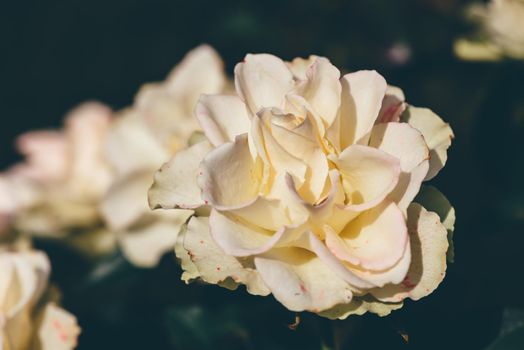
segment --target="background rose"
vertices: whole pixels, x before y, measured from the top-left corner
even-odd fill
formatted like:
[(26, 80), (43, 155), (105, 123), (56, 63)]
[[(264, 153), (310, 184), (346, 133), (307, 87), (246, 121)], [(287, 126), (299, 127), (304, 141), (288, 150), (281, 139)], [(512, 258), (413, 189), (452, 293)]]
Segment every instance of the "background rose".
[(162, 255), (173, 247), (181, 227), (193, 212), (189, 210), (179, 211), (174, 215), (167, 215), (159, 211), (151, 213), (147, 201), (147, 191), (153, 180), (153, 175), (160, 165), (169, 159), (175, 152), (193, 142), (192, 137), (198, 139), (199, 124), (192, 116), (195, 105), (201, 93), (218, 93), (224, 89), (226, 82), (223, 63), (218, 54), (210, 46), (202, 45), (189, 52), (185, 57), (172, 71), (164, 82), (147, 84), (142, 87), (136, 96), (134, 105), (121, 113), (109, 132), (107, 143), (107, 155), (117, 176), (100, 207), (107, 225), (116, 232), (124, 254), (134, 264), (145, 267), (151, 267), (157, 264)]
[(8, 350), (26, 350), (30, 349), (47, 350), (67, 350), (75, 348), (80, 330), (74, 317), (66, 311), (58, 307), (51, 296), (52, 292), (48, 288), (48, 281), (50, 270), (49, 261), (44, 253), (33, 251), (21, 251), (19, 252), (0, 252), (0, 348)]
[(274, 55), (249, 55), (235, 67), (235, 86), (238, 95), (202, 95), (196, 110), (196, 115), (208, 139), (176, 154), (174, 158), (160, 169), (150, 193), (152, 207), (184, 209), (211, 207), (211, 216), (192, 217), (179, 241), (177, 252), (185, 272), (183, 279), (200, 278), (207, 282), (233, 287), (238, 283), (246, 284), (252, 294), (272, 294), (290, 310), (319, 312), (326, 317), (341, 318), (368, 310), (383, 315), (400, 306), (400, 302), (407, 297), (416, 300), (432, 292), (443, 279), (446, 266), (447, 232), (438, 215), (413, 202), (423, 180), (432, 178), (444, 165), (452, 136), (451, 129), (429, 110), (411, 107), (406, 108), (402, 91), (388, 87), (384, 79), (375, 71), (360, 71), (340, 77), (339, 71), (324, 58), (297, 59), (287, 65)]
[(488, 61), (497, 60), (507, 57), (514, 59), (524, 59), (524, 27), (521, 22), (524, 17), (524, 1), (520, 0), (492, 0), (486, 4), (477, 3), (468, 8), (467, 13), (470, 20), (478, 25), (477, 32), (469, 38), (464, 38), (458, 39), (455, 43), (455, 52), (461, 58), (469, 60), (481, 60)]

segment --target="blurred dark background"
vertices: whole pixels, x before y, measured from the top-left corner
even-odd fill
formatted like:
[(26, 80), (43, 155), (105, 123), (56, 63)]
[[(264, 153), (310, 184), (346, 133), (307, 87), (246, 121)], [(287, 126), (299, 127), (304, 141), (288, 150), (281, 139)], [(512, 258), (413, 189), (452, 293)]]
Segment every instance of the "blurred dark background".
[[(407, 302), (403, 309), (386, 318), (363, 316), (336, 323), (347, 335), (344, 349), (486, 349), (524, 306), (524, 185), (524, 87), (524, 62), (473, 63), (460, 61), (452, 55), (453, 39), (472, 30), (461, 15), (468, 1), (447, 0), (289, 1), (178, 1), (142, 0), (108, 1), (50, 0), (4, 2), (0, 14), (0, 109), (3, 125), (0, 129), (0, 164), (3, 169), (18, 159), (12, 143), (16, 136), (26, 130), (59, 126), (65, 113), (79, 102), (96, 99), (118, 109), (130, 104), (137, 89), (145, 82), (161, 80), (188, 50), (203, 42), (213, 45), (225, 60), (228, 74), (247, 52), (270, 52), (285, 59), (312, 54), (325, 55), (345, 70), (377, 69), (391, 84), (402, 87), (411, 105), (430, 107), (453, 126), (456, 137), (449, 154), (448, 164), (432, 183), (447, 195), (457, 212), (455, 239), (455, 263), (449, 265), (446, 279), (434, 294), (418, 302)], [(270, 298), (251, 297), (242, 290), (232, 293), (213, 286), (183, 285), (172, 256), (167, 256), (156, 270), (140, 270), (130, 267), (117, 256), (105, 263), (116, 266), (113, 275), (89, 283), (94, 267), (57, 247), (44, 245), (54, 261), (54, 281), (63, 289), (65, 306), (77, 315), (83, 330), (79, 349), (321, 349), (320, 338), (330, 344), (332, 323), (309, 314), (295, 332), (286, 328), (295, 318)], [(407, 344), (399, 334), (410, 336)]]

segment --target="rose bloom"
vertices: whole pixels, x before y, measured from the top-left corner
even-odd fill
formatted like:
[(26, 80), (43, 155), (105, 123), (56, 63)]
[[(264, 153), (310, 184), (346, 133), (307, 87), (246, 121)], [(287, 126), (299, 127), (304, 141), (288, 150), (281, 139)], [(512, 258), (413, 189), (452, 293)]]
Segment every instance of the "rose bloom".
[(458, 56), (464, 59), (471, 60), (498, 60), (502, 58), (507, 57), (514, 59), (524, 59), (524, 27), (522, 24), (524, 17), (524, 0), (492, 0), (487, 4), (475, 4), (468, 8), (467, 14), (471, 21), (477, 23), (479, 28), (475, 34), (470, 38), (464, 38), (460, 39), (455, 42), (455, 51)]
[(400, 89), (388, 86), (383, 77), (374, 71), (360, 71), (344, 75), (325, 58), (315, 56), (286, 63), (270, 54), (249, 55), (235, 67), (235, 95), (202, 95), (196, 108), (196, 116), (207, 139), (179, 152), (157, 172), (149, 197), (151, 207), (195, 212), (179, 237), (175, 250), (184, 270), (183, 280), (197, 279), (231, 288), (244, 283), (251, 294), (272, 295), (289, 310), (314, 312), (330, 318), (343, 318), (368, 311), (385, 315), (402, 306), (404, 298), (418, 300), (434, 291), (445, 276), (448, 231), (442, 220), (451, 220), (449, 202), (426, 195), (426, 200), (439, 209), (440, 215), (413, 201), (423, 182), (435, 176), (445, 163), (453, 134), (449, 126), (430, 110), (408, 106)]
[(161, 212), (151, 212), (147, 200), (147, 192), (153, 181), (154, 172), (178, 150), (203, 137), (196, 133), (200, 128), (197, 121), (192, 117), (195, 104), (202, 93), (218, 93), (223, 91), (226, 81), (223, 64), (218, 54), (210, 46), (202, 45), (189, 52), (181, 62), (174, 68), (165, 81), (158, 83), (146, 84), (137, 94), (134, 105), (121, 113), (114, 125), (110, 128), (106, 147), (107, 157), (115, 174), (115, 178), (101, 205), (102, 214), (108, 227), (116, 233), (123, 252), (127, 259), (137, 266), (151, 267), (157, 264), (162, 255), (173, 248), (180, 229), (193, 212), (180, 210), (174, 215), (167, 215)]
[[(101, 198), (107, 190), (112, 176), (104, 155), (105, 139), (111, 120), (111, 110), (105, 106), (91, 101), (82, 105), (70, 112), (65, 120), (64, 130), (46, 130), (29, 132), (20, 136), (17, 141), (17, 148), (26, 159), (0, 175), (0, 215), (4, 232), (19, 232), (46, 237), (70, 239), (70, 243), (80, 246), (91, 252), (109, 250), (113, 245), (114, 239), (106, 231), (97, 229), (100, 223), (99, 204)], [(87, 235), (70, 235), (73, 230), (81, 231)]]
[(56, 302), (51, 297), (52, 293), (47, 287), (50, 270), (49, 262), (44, 253), (33, 251), (22, 251), (20, 252), (0, 252), (0, 349), (11, 350), (27, 350), (31, 349), (44, 350), (67, 350), (75, 348), (80, 330), (74, 316), (57, 306)]

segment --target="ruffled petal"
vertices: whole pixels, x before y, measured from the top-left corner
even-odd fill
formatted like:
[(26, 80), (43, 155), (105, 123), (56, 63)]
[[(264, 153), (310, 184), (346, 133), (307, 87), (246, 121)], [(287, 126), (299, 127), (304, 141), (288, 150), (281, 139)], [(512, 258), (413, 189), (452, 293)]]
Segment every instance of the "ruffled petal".
[(383, 151), (370, 147), (358, 145), (352, 145), (344, 150), (338, 157), (332, 156), (330, 158), (336, 165), (340, 172), (348, 206), (351, 210), (358, 211), (369, 209), (383, 201), (386, 197), (397, 185), (401, 169), (399, 160)]
[(252, 261), (241, 260), (223, 252), (216, 244), (209, 231), (209, 223), (207, 218), (199, 217), (194, 217), (189, 221), (184, 237), (183, 246), (191, 261), (197, 269), (199, 277), (204, 281), (208, 283), (217, 284), (223, 283), (230, 279), (236, 284), (242, 284), (246, 285), (248, 292), (255, 295), (267, 295), (270, 293), (267, 287), (254, 267)]
[(348, 74), (342, 77), (341, 81), (342, 87), (341, 104), (338, 117), (331, 126), (340, 139), (335, 141), (338, 145), (340, 151), (355, 143), (366, 144), (368, 139), (368, 134), (373, 126), (378, 116), (387, 87), (385, 79), (375, 71), (359, 71), (357, 72)]
[(119, 233), (118, 239), (123, 252), (127, 259), (137, 266), (146, 267), (153, 267), (157, 265), (163, 254), (174, 249), (177, 237), (183, 225), (194, 212), (191, 210), (183, 210), (179, 209), (170, 211), (170, 220), (159, 220), (141, 227)]
[(428, 168), (429, 150), (421, 133), (416, 129), (405, 123), (396, 123), (393, 122), (375, 125), (372, 130), (369, 142), (369, 146), (379, 149), (399, 159), (402, 172), (400, 176), (399, 182), (389, 197), (396, 202), (404, 212), (418, 192), (426, 174)]
[(284, 104), (285, 94), (291, 90), (294, 84), (292, 73), (281, 59), (275, 56), (268, 54), (248, 54), (242, 63), (237, 64), (234, 71), (235, 75), (235, 85), (237, 93), (247, 105), (253, 116), (262, 108), (271, 107), (277, 107), (282, 108)]
[(159, 208), (169, 209), (174, 208), (194, 209), (205, 204), (201, 197), (201, 191), (197, 179), (200, 171), (199, 168), (201, 162), (208, 153), (212, 150), (212, 146), (206, 140), (176, 153), (174, 157), (160, 168), (155, 175), (153, 185), (149, 191), (148, 199), (150, 207), (154, 209)]
[(255, 257), (255, 265), (262, 278), (276, 299), (291, 311), (306, 311), (318, 312), (332, 307), (337, 304), (350, 302), (352, 295), (351, 287), (340, 278), (312, 252), (301, 248), (281, 248), (272, 250), (262, 256)]
[(249, 132), (250, 128), (250, 122), (245, 103), (236, 95), (202, 95), (197, 105), (195, 113), (201, 127), (210, 142), (215, 146), (219, 145), (226, 142), (233, 142), (236, 136)]
[(331, 64), (329, 60), (323, 57), (318, 57), (313, 64), (306, 70), (306, 80), (297, 86), (297, 92), (307, 100), (324, 121), (326, 125), (331, 125), (336, 117), (339, 109), (341, 96), (340, 72), (335, 66)]
[(389, 285), (382, 288), (373, 290), (372, 294), (380, 300), (390, 302), (398, 302), (408, 297), (414, 300), (418, 300), (432, 293), (438, 286), (444, 278), (446, 270), (446, 252), (448, 248), (447, 231), (440, 221), (438, 215), (432, 212), (429, 212), (417, 203), (412, 203), (408, 209), (408, 228), (410, 236), (412, 258), (410, 267), (406, 277), (402, 283), (394, 285)]
[(364, 212), (351, 222), (339, 233), (329, 230), (326, 233), (326, 243), (335, 256), (340, 259), (360, 268), (369, 270), (382, 271), (390, 268), (396, 264), (403, 256), (408, 243), (408, 235), (404, 217), (400, 209), (392, 202), (388, 203), (386, 202), (370, 210)]
[(36, 341), (33, 345), (35, 350), (71, 350), (76, 348), (78, 336), (80, 335), (81, 330), (77, 322), (76, 317), (53, 303), (48, 303), (45, 306), (39, 318), (40, 318), (38, 326)]
[(424, 180), (431, 180), (443, 167), (447, 160), (447, 151), (451, 144), (454, 135), (450, 126), (446, 123), (437, 115), (429, 109), (409, 106), (405, 113), (403, 114), (402, 119), (421, 132), (425, 140), (430, 152), (429, 170)]
[(377, 123), (400, 122), (400, 117), (406, 108), (405, 97), (403, 91), (399, 88), (394, 86), (388, 85), (377, 120)]

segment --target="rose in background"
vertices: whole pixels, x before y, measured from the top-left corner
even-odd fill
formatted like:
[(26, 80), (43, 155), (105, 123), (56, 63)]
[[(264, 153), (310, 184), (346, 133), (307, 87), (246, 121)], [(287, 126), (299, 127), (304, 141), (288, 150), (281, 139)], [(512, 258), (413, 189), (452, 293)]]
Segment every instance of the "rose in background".
[(111, 122), (111, 109), (99, 103), (90, 102), (81, 105), (69, 113), (65, 120), (63, 130), (48, 130), (29, 132), (20, 136), (17, 140), (17, 149), (26, 159), (4, 172), (0, 177), (0, 214), (2, 221), (4, 241), (17, 238), (19, 234), (64, 240), (88, 254), (106, 253), (113, 249), (115, 241), (112, 234), (103, 228), (99, 213), (99, 203), (111, 183), (112, 173), (105, 159), (105, 143), (108, 129)]
[(467, 9), (467, 15), (471, 22), (476, 23), (478, 27), (476, 32), (470, 37), (458, 39), (455, 43), (455, 52), (461, 58), (468, 60), (493, 61), (508, 58), (520, 60), (524, 59), (524, 27), (522, 23), (524, 19), (524, 0), (492, 0), (486, 4), (475, 4)]
[(150, 267), (156, 265), (163, 253), (173, 250), (180, 229), (193, 212), (189, 210), (180, 210), (175, 213), (151, 212), (147, 202), (147, 192), (153, 181), (154, 172), (176, 152), (203, 137), (197, 131), (201, 129), (192, 115), (197, 101), (201, 93), (221, 93), (225, 88), (227, 82), (222, 61), (218, 54), (209, 46), (203, 45), (189, 52), (186, 56), (173, 70), (164, 82), (144, 85), (138, 93), (132, 107), (121, 112), (109, 132), (107, 143), (107, 151), (108, 159), (115, 173), (115, 178), (101, 206), (103, 216), (109, 228), (116, 233), (124, 255), (133, 263), (139, 266)]
[(387, 86), (385, 79), (374, 71), (361, 71), (344, 75), (325, 58), (315, 56), (286, 63), (271, 54), (249, 55), (235, 67), (235, 95), (202, 95), (196, 109), (196, 115), (207, 139), (179, 152), (157, 172), (149, 197), (152, 208), (174, 209), (174, 215), (195, 211), (179, 238), (175, 250), (184, 270), (183, 280), (197, 279), (231, 288), (244, 283), (251, 294), (272, 295), (291, 311), (311, 311), (330, 318), (343, 318), (368, 311), (384, 315), (400, 307), (405, 298), (417, 300), (433, 292), (445, 277), (448, 229), (452, 231), (453, 218), (451, 206), (438, 191), (425, 192), (423, 204), (414, 202), (423, 181), (433, 178), (444, 165), (453, 134), (449, 126), (430, 110), (406, 105), (402, 90)]
[(50, 271), (50, 265), (46, 255), (41, 252), (29, 250), (20, 250), (16, 252), (0, 251), (0, 348), (8, 350), (27, 350), (31, 349), (44, 350), (69, 350), (75, 348), (80, 330), (75, 317), (57, 305), (56, 291), (49, 287), (48, 282)]

